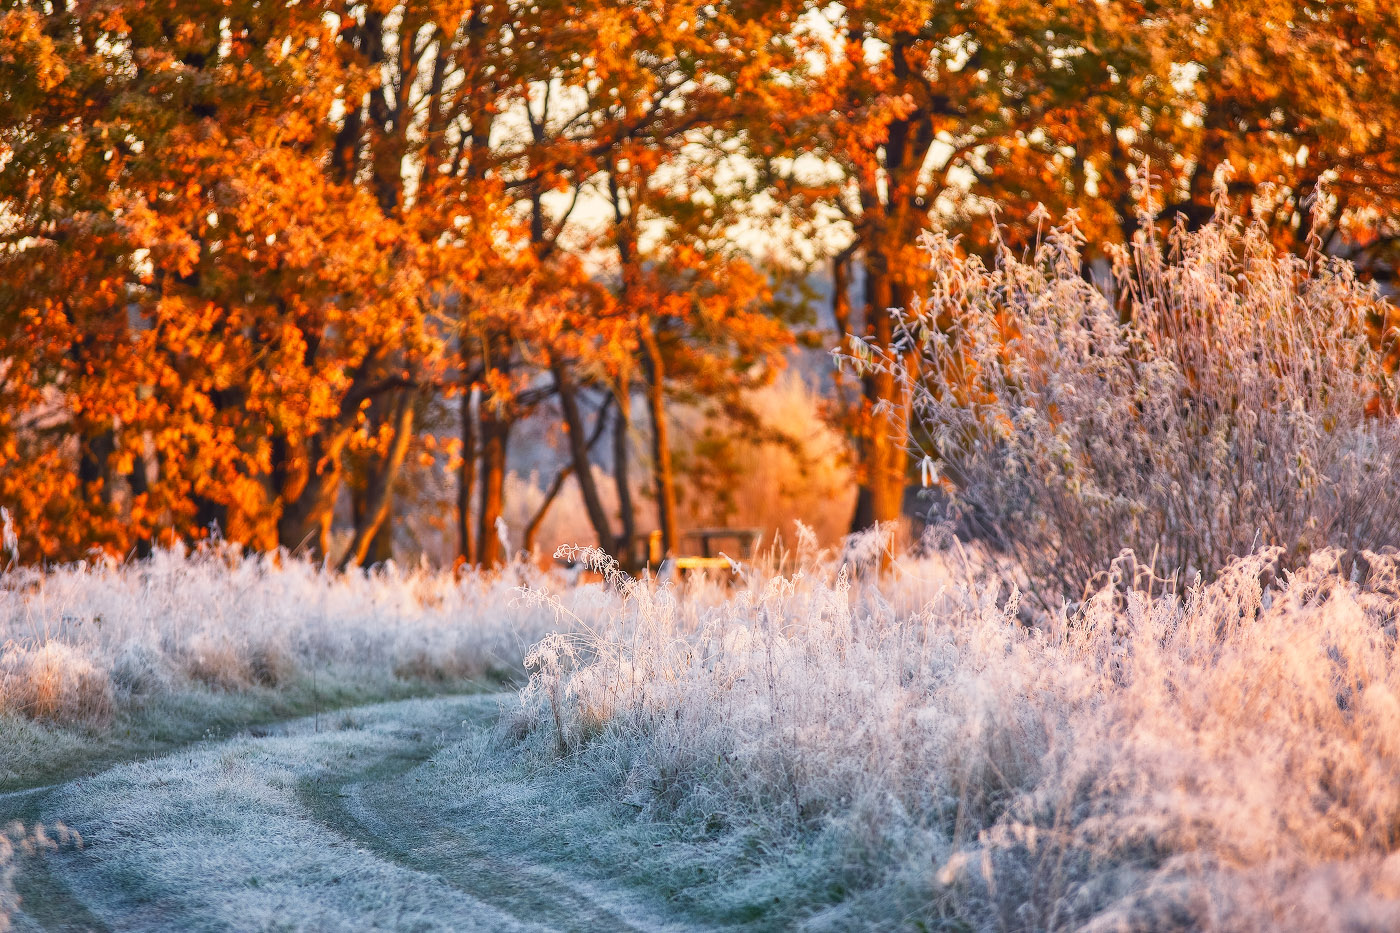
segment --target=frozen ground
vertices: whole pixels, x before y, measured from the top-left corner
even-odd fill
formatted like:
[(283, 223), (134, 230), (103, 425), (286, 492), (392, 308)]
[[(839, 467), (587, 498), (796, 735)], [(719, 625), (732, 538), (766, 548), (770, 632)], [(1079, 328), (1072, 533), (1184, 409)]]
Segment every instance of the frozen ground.
[[(155, 760), (119, 766), (95, 777), (0, 797), (0, 817), (71, 825), (82, 831), (85, 845), (25, 862), (17, 882), (23, 905), (13, 920), (15, 930), (438, 929), (494, 931), (700, 929), (703, 919), (676, 915), (659, 893), (625, 879), (612, 881), (609, 864), (593, 861), (588, 838), (569, 841), (553, 831), (557, 818), (526, 773), (513, 772), (491, 751), (501, 695), (413, 700), (374, 705), (196, 746)], [(446, 780), (460, 788), (450, 801), (434, 790)]]

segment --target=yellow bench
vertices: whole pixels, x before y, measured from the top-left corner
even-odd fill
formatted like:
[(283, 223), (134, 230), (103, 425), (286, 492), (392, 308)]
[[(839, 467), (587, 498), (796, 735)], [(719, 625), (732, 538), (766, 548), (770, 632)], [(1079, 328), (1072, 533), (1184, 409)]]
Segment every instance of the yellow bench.
[(738, 565), (724, 556), (684, 556), (670, 559), (669, 563), (677, 572), (682, 573), (697, 571), (717, 571), (730, 572)]

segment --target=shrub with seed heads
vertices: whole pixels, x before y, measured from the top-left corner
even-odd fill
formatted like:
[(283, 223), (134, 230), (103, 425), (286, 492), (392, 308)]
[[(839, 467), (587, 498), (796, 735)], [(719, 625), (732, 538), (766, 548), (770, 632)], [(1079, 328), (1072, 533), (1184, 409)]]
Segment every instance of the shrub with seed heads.
[(1222, 195), (1214, 219), (1196, 231), (1178, 223), (1162, 240), (1148, 217), (1131, 245), (1107, 249), (1109, 261), (1096, 280), (1072, 217), (1045, 232), (1023, 256), (1001, 247), (990, 269), (942, 232), (925, 236), (932, 284), (920, 304), (894, 313), (898, 338), (891, 353), (857, 341), (847, 357), (859, 368), (892, 370), (911, 399), (909, 426), (934, 518), (977, 530), (1020, 560), (1051, 607), (1059, 597), (1079, 598), (1086, 583), (1125, 547), (1159, 577), (1212, 576), (1229, 558), (1266, 546), (1280, 546), (1290, 567), (1324, 547), (1375, 548), (1400, 541), (1400, 426), (1385, 356), (1397, 333), (1373, 323), (1400, 320), (1400, 315), (1346, 263), (1314, 249), (1304, 257), (1277, 254), (1263, 225), (1232, 215)]

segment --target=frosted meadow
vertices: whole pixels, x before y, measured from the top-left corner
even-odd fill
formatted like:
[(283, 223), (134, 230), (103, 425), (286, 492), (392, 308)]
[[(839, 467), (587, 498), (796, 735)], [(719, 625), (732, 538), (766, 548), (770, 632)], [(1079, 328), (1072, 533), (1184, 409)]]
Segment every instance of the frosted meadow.
[[(279, 567), (202, 555), (163, 555), (167, 585), (116, 587), (131, 571), (71, 570), (7, 597), (5, 757), (12, 776), (44, 774), (44, 749), (104, 749), (113, 731), (158, 709), (209, 717), (228, 705), (252, 711), (319, 671), (323, 699), (344, 683), (370, 684), (501, 669), (529, 670), (520, 694), (489, 687), (475, 730), (435, 748), (426, 780), (409, 786), (437, 820), (473, 825), (488, 811), (505, 821), (487, 841), (584, 880), (620, 863), (631, 895), (680, 926), (1104, 929), (1385, 929), (1397, 922), (1396, 795), (1400, 685), (1393, 661), (1398, 595), (1395, 557), (1324, 552), (1285, 574), (1274, 551), (1237, 561), (1213, 582), (1172, 596), (1147, 596), (1116, 576), (1081, 607), (1023, 623), (1017, 594), (945, 553), (898, 561), (885, 577), (858, 574), (831, 554), (790, 555), (788, 568), (757, 568), (737, 587), (588, 584), (544, 596), (545, 581), (522, 569), (526, 590), (475, 579), (328, 578), (295, 561)], [(210, 740), (207, 769), (174, 762), (188, 797), (135, 793), (160, 777), (124, 768), (47, 803), (87, 838), (46, 861), (102, 908), (101, 887), (80, 884), (130, 859), (167, 873), (224, 851), (229, 820), (258, 819), (270, 801), (234, 797), (216, 832), (191, 836), (190, 815), (224, 805), (232, 778), (277, 788), (317, 773), (324, 743), (366, 743), (365, 723), (329, 710), (283, 737)], [(19, 649), (14, 629), (42, 613), (105, 619), (37, 649)], [(252, 631), (189, 610), (234, 599), (249, 580), (281, 598), (238, 603)], [(402, 612), (392, 633), (369, 635), (354, 619), (377, 603)], [(235, 927), (243, 903), (236, 890), (217, 903)], [(293, 795), (278, 818), (311, 822)], [(323, 901), (308, 897), (299, 925), (313, 925)], [(282, 686), (257, 679), (275, 653)], [(450, 658), (451, 672), (424, 668), (424, 657)], [(545, 634), (526, 655), (519, 631)], [(8, 868), (21, 872), (46, 860), (31, 855)], [(399, 890), (393, 873), (369, 884)], [(120, 817), (141, 799), (136, 823)]]

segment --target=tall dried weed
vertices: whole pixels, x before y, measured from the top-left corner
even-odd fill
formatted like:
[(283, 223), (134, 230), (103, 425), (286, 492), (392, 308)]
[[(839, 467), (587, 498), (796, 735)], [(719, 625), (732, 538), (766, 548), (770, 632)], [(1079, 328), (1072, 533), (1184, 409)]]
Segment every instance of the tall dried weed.
[(1073, 219), (1047, 230), (1024, 256), (1002, 247), (993, 269), (960, 252), (954, 239), (939, 232), (926, 237), (932, 283), (922, 303), (895, 314), (896, 348), (884, 352), (857, 340), (850, 351), (857, 366), (892, 370), (903, 388), (910, 437), (922, 459), (933, 517), (974, 529), (1013, 555), (1039, 584), (1034, 595), (1051, 608), (1062, 595), (1072, 598), (1123, 549), (1133, 550), (1147, 572), (1184, 584), (1260, 547), (1281, 547), (1290, 567), (1325, 547), (1376, 548), (1400, 541), (1400, 425), (1385, 357), (1394, 347), (1400, 315), (1344, 261), (1326, 257), (1317, 243), (1307, 257), (1278, 254), (1264, 226), (1232, 215), (1222, 195), (1214, 220), (1196, 231), (1177, 224), (1162, 242), (1150, 217), (1129, 247), (1108, 249), (1112, 268), (1096, 282)]

